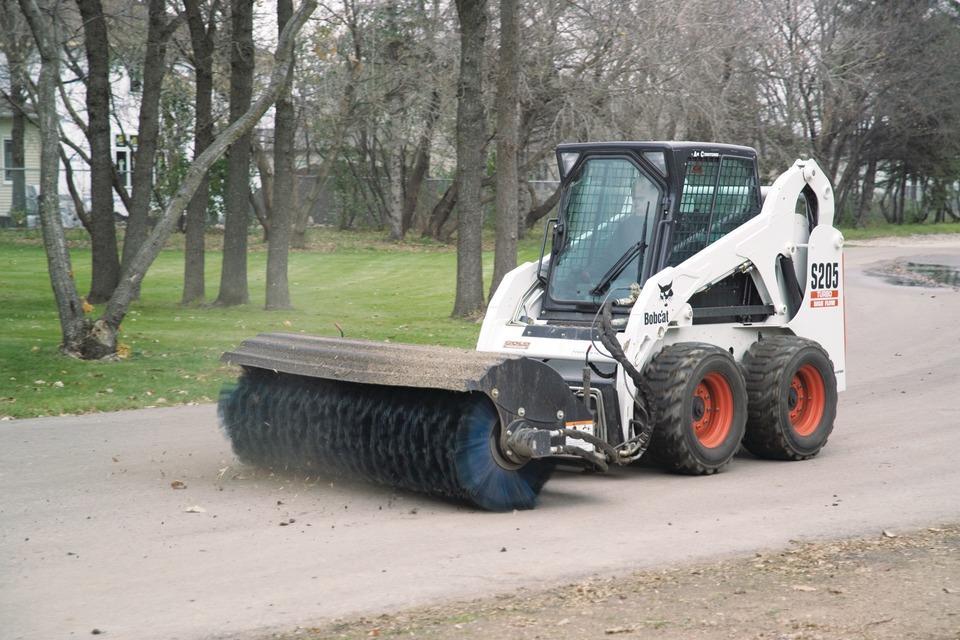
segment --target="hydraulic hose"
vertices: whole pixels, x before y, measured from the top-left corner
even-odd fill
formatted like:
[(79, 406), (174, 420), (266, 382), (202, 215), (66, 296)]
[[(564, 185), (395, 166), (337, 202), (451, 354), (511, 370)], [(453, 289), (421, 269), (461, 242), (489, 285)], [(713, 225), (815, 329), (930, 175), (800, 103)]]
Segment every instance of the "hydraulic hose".
[(607, 300), (601, 308), (601, 325), (600, 340), (609, 353), (624, 370), (633, 382), (637, 390), (637, 406), (642, 414), (642, 422), (647, 429), (652, 428), (654, 403), (652, 391), (642, 374), (629, 360), (623, 350), (616, 336), (616, 331), (613, 326), (612, 309), (613, 301)]

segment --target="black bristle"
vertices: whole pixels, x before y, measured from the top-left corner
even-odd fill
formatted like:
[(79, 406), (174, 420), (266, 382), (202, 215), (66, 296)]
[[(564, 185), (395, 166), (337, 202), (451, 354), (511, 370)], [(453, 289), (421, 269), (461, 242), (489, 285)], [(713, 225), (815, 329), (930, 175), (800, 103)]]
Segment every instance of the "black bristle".
[(494, 460), (490, 438), (497, 426), (497, 414), (490, 400), (483, 394), (417, 388), (364, 385), (246, 368), (238, 383), (222, 390), (219, 405), (220, 419), (237, 456), (244, 462), (281, 470), (294, 470), (358, 477), (390, 486), (466, 501), (492, 511), (533, 508), (538, 493), (552, 472), (552, 464), (536, 460), (516, 470), (505, 469)]

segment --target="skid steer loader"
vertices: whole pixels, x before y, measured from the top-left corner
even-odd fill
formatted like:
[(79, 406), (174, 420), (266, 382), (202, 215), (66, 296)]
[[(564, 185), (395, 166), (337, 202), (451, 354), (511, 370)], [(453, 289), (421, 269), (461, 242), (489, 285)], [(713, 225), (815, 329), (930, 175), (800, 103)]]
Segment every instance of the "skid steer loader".
[(529, 509), (557, 464), (574, 464), (597, 470), (635, 462), (646, 454), (668, 469), (687, 474), (711, 474), (726, 466), (741, 446), (761, 457), (800, 461), (818, 454), (833, 429), (838, 392), (845, 388), (842, 234), (833, 227), (833, 196), (828, 179), (813, 160), (798, 160), (769, 187), (761, 189), (755, 150), (741, 146), (682, 141), (563, 144), (557, 150), (562, 191), (558, 219), (548, 221), (539, 261), (521, 265), (504, 278), (489, 305), (475, 351), (287, 334), (263, 334), (248, 340), (222, 358), (244, 369), (237, 384), (221, 393), (220, 419), (238, 457), (248, 463), (320, 474), (347, 473), (396, 487), (462, 500), (490, 510)]

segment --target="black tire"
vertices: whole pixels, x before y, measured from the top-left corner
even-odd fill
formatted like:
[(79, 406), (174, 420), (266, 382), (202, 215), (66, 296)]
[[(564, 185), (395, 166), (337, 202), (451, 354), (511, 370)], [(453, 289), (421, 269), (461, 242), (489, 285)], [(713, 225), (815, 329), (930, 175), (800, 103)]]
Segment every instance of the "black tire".
[[(665, 347), (653, 358), (644, 371), (655, 400), (655, 423), (649, 452), (655, 460), (672, 471), (694, 475), (713, 474), (728, 464), (739, 448), (744, 432), (747, 414), (747, 396), (742, 372), (730, 354), (715, 346), (702, 343), (679, 343)], [(708, 390), (708, 401), (715, 386), (718, 401), (705, 402), (701, 393)], [(717, 417), (717, 422), (712, 424), (710, 415)]]
[[(826, 443), (833, 429), (837, 403), (837, 387), (833, 364), (824, 349), (815, 341), (794, 336), (780, 336), (767, 337), (753, 344), (744, 356), (743, 365), (748, 395), (748, 420), (743, 444), (752, 453), (762, 458), (785, 460), (802, 460), (816, 456)], [(817, 376), (822, 384), (822, 389), (818, 389)]]

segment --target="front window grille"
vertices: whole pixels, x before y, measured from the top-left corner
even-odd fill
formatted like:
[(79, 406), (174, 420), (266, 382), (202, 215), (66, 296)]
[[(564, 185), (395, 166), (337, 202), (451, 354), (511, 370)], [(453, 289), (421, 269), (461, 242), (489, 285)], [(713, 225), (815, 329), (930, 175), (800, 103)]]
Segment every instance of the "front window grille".
[[(660, 198), (660, 190), (656, 183), (625, 158), (591, 158), (586, 160), (579, 174), (569, 186), (562, 220), (564, 227), (563, 243), (553, 266), (549, 291), (551, 299), (560, 301), (591, 302), (596, 298), (591, 292), (611, 267), (633, 246), (642, 240), (649, 242), (655, 228), (655, 218)], [(609, 290), (619, 297), (640, 277), (640, 255), (633, 258), (610, 284)]]

